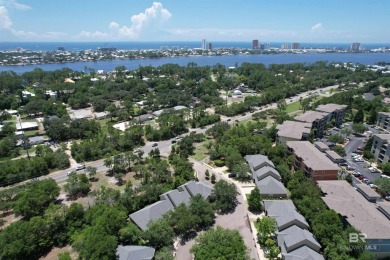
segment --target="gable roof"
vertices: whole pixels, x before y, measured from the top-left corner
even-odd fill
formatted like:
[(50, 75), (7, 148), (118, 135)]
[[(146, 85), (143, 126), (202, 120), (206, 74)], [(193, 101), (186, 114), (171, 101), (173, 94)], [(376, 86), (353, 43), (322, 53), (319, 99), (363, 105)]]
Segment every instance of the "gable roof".
[(143, 231), (147, 230), (147, 226), (149, 223), (151, 221), (160, 219), (163, 215), (170, 211), (174, 209), (174, 207), (172, 203), (169, 199), (164, 199), (150, 205), (138, 211), (131, 214), (130, 213), (130, 217)]
[(201, 182), (190, 181), (177, 188), (177, 190), (173, 190), (165, 193), (160, 196), (160, 201), (152, 204), (138, 211), (133, 213), (129, 216), (132, 221), (144, 231), (148, 229), (148, 225), (150, 221), (157, 220), (161, 218), (165, 214), (176, 207), (183, 203), (188, 204), (191, 197), (199, 194), (206, 199), (211, 195), (212, 188)]
[(288, 253), (282, 253), (283, 259), (288, 260), (300, 260), (298, 259), (307, 260), (323, 260), (325, 259), (322, 255), (317, 252), (306, 246), (302, 246), (304, 247), (301, 247)]
[(201, 182), (190, 181), (183, 185), (187, 190), (191, 196), (194, 196), (199, 194), (204, 198), (206, 199), (207, 198), (211, 195), (212, 189), (212, 188)]
[(261, 167), (268, 166), (275, 168), (275, 167), (272, 161), (269, 160), (267, 156), (266, 156), (258, 154), (254, 155), (247, 155), (246, 154), (245, 159), (248, 163), (251, 169), (252, 169), (255, 171), (261, 168)]
[(173, 190), (172, 190), (161, 195), (160, 198), (163, 199), (170, 200), (174, 207), (178, 207), (181, 203), (187, 204), (189, 203), (191, 196), (187, 190), (182, 186), (181, 186), (177, 188), (179, 189)]
[(116, 250), (117, 259), (120, 260), (149, 260), (153, 259), (155, 251), (155, 249), (151, 247), (141, 246), (125, 246), (119, 245)]
[(296, 211), (289, 211), (284, 214), (280, 216), (275, 218), (277, 225), (279, 231), (281, 231), (295, 225), (303, 229), (309, 229), (309, 225), (304, 217)]
[(265, 166), (255, 171), (253, 171), (253, 178), (259, 181), (267, 177), (267, 176), (271, 176), (276, 179), (279, 180), (281, 179), (281, 177), (278, 171), (273, 168), (269, 166)]
[(264, 195), (273, 196), (280, 196), (284, 197), (287, 196), (287, 192), (283, 184), (278, 180), (277, 180), (271, 176), (267, 176), (259, 181), (255, 180), (258, 188), (259, 188), (260, 194)]
[(294, 226), (288, 228), (280, 232), (278, 232), (277, 236), (278, 244), (281, 248), (282, 253), (287, 253), (299, 248), (299, 247), (306, 246), (319, 253), (321, 246), (314, 237), (313, 234), (306, 230), (294, 225)]
[(267, 211), (267, 216), (275, 218), (281, 216), (285, 214), (285, 212), (289, 212), (296, 211), (296, 209), (292, 201), (290, 200), (263, 200), (263, 203), (265, 211)]

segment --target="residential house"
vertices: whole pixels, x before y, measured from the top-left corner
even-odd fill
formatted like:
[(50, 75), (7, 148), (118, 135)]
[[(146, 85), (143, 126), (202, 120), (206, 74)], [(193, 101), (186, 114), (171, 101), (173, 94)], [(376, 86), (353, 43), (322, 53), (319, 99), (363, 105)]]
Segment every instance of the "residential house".
[(290, 141), (286, 143), (289, 153), (293, 155), (294, 159), (293, 166), (295, 170), (302, 170), (308, 178), (309, 176), (313, 181), (324, 180), (337, 180), (340, 169), (337, 165), (332, 162), (326, 155), (318, 150), (314, 145), (307, 141)]
[(109, 116), (109, 112), (96, 112), (94, 115), (95, 119), (98, 120), (102, 120), (108, 117)]
[(145, 246), (136, 246), (132, 245), (126, 246), (119, 245), (116, 250), (117, 260), (151, 260), (154, 258), (155, 250), (154, 248)]
[(188, 205), (190, 198), (199, 194), (206, 199), (211, 195), (212, 189), (208, 186), (201, 182), (190, 181), (180, 186), (175, 190), (170, 191), (161, 195), (159, 201), (152, 204), (138, 211), (131, 214), (130, 218), (138, 227), (144, 231), (148, 229), (148, 224), (152, 221), (160, 219), (163, 215), (174, 209), (183, 203)]
[(263, 200), (263, 206), (266, 216), (275, 219), (277, 227), (277, 231), (276, 233), (278, 245), (280, 248), (283, 259), (315, 259), (322, 260), (325, 258), (320, 254), (321, 246), (309, 230), (309, 225), (303, 216), (297, 212), (296, 208), (291, 200)]
[(374, 100), (375, 97), (373, 93), (363, 93), (362, 97), (363, 97), (364, 100), (370, 101)]
[(22, 97), (25, 98), (30, 98), (35, 96), (35, 94), (28, 91), (22, 91)]
[(17, 121), (16, 126), (17, 131), (25, 131), (34, 130), (38, 130), (39, 127), (37, 122), (18, 122)]
[(244, 157), (248, 163), (252, 173), (252, 178), (259, 190), (262, 196), (268, 198), (287, 198), (287, 192), (282, 182), (281, 181), (281, 177), (278, 171), (274, 168), (274, 164), (269, 160), (267, 156), (261, 155), (248, 155)]
[(382, 103), (387, 106), (390, 106), (390, 98), (388, 97), (386, 97), (382, 99)]
[(93, 118), (93, 114), (91, 109), (89, 108), (90, 109), (86, 109), (72, 110), (72, 113), (68, 116), (70, 116), (71, 120), (82, 119), (86, 119)]

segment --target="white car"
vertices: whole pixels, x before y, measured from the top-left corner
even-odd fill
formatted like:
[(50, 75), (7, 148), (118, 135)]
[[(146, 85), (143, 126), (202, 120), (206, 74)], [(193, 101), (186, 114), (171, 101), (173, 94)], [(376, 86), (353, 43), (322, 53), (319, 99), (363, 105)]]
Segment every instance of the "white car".
[(76, 171), (78, 171), (83, 169), (86, 167), (83, 165), (77, 165), (76, 167)]

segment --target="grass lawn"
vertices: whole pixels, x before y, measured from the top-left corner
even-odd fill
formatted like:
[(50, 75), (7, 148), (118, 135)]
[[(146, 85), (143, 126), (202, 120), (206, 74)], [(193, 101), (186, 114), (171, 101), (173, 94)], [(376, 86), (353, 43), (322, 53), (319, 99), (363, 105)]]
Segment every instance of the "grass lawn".
[(196, 161), (200, 161), (204, 159), (209, 155), (207, 155), (208, 149), (206, 147), (211, 141), (209, 140), (207, 140), (197, 145), (194, 152), (195, 154), (190, 157), (194, 158)]
[(286, 110), (287, 114), (288, 113), (294, 112), (300, 109), (300, 102), (298, 101), (291, 103), (287, 105)]

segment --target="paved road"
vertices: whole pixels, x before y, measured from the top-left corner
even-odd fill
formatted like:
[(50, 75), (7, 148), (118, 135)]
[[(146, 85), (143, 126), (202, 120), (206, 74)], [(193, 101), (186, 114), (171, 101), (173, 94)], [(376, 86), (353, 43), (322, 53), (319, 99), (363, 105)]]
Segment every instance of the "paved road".
[[(146, 156), (152, 149), (157, 148), (160, 150), (160, 155), (168, 156), (170, 152), (172, 144), (172, 139), (164, 141), (156, 142), (146, 142), (145, 146), (139, 148), (144, 151), (144, 156)], [(60, 182), (64, 181), (68, 178), (67, 173), (76, 169), (74, 168), (70, 168), (60, 171), (53, 172), (45, 176), (38, 177), (41, 179), (53, 178), (55, 181)], [(230, 117), (221, 116), (221, 120), (226, 122), (228, 118), (232, 119), (228, 123), (233, 125), (236, 120), (240, 121), (252, 118), (252, 113), (247, 113), (244, 115), (239, 115)], [(98, 171), (106, 171), (109, 169), (104, 166), (103, 160), (99, 160), (91, 162), (85, 163), (85, 166), (91, 166), (96, 167)], [(307, 98), (309, 94), (314, 91), (307, 91), (293, 97), (285, 99), (287, 104), (293, 102), (299, 101), (300, 98)], [(277, 108), (277, 103), (273, 103), (265, 106), (259, 107), (257, 108), (257, 112), (264, 111)], [(207, 126), (202, 128), (189, 129), (189, 132), (181, 136), (189, 135), (193, 130), (197, 133), (203, 133), (212, 126)], [(321, 90), (326, 91), (337, 88), (339, 86), (337, 85), (322, 88)], [(25, 182), (21, 182), (12, 186), (18, 185)], [(157, 142), (157, 147), (152, 145)], [(77, 171), (81, 173), (84, 171)], [(5, 188), (3, 186), (0, 190)]]

